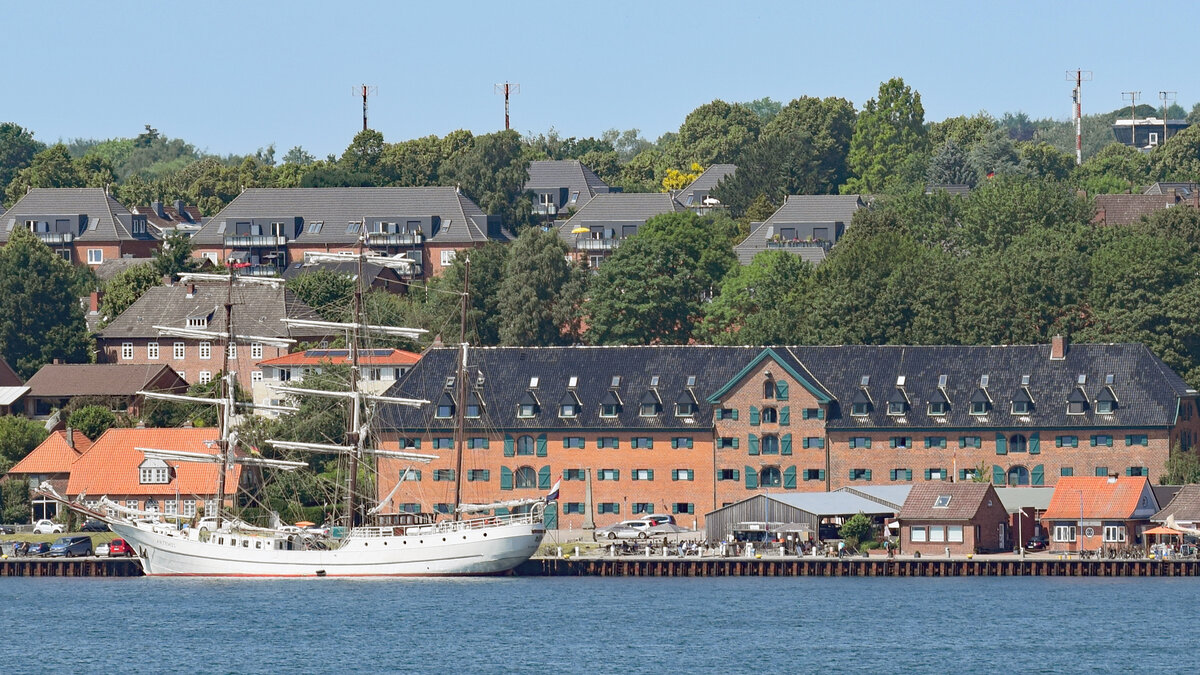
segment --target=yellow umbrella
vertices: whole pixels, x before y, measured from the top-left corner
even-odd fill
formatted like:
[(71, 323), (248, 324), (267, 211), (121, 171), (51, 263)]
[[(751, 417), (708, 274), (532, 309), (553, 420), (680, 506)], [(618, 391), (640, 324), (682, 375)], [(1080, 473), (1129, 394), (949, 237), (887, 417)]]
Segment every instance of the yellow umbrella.
[(577, 227), (570, 232), (576, 234), (585, 234), (590, 232), (590, 229), (586, 227)]

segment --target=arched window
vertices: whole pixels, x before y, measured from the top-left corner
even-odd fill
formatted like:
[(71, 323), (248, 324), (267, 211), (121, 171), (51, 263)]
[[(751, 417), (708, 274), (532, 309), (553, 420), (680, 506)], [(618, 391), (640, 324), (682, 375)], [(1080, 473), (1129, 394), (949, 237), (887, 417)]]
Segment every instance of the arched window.
[(517, 439), (516, 448), (516, 455), (534, 455), (535, 451), (534, 440), (532, 436), (522, 436)]
[(774, 399), (776, 395), (776, 387), (773, 379), (767, 379), (763, 385), (763, 399)]
[(778, 415), (777, 410), (773, 407), (764, 407), (761, 412), (761, 423), (778, 423)]
[(527, 466), (521, 466), (514, 473), (514, 486), (519, 489), (524, 488), (535, 488), (537, 485), (537, 473), (534, 468)]
[(779, 454), (780, 445), (779, 444), (779, 437), (772, 435), (764, 435), (761, 439), (761, 454)]
[(1008, 449), (1010, 453), (1023, 453), (1027, 451), (1027, 440), (1025, 436), (1021, 434), (1015, 434), (1010, 437)]
[(1017, 465), (1010, 468), (1008, 472), (1008, 485), (1013, 486), (1026, 486), (1030, 485), (1030, 473), (1025, 467)]
[(779, 467), (768, 466), (761, 469), (759, 473), (759, 484), (763, 487), (780, 487), (782, 484), (782, 477)]

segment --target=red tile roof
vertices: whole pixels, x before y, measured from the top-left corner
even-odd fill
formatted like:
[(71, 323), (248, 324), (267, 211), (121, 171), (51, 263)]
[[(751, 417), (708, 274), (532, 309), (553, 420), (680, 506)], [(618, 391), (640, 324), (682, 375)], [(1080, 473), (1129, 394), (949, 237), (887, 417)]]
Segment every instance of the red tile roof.
[(92, 446), (92, 442), (82, 433), (76, 430), (72, 434), (74, 448), (67, 443), (67, 431), (56, 431), (51, 434), (28, 455), (9, 470), (9, 474), (45, 474), (68, 473), (73, 463)]
[[(74, 496), (84, 493), (91, 496), (152, 495), (215, 495), (218, 487), (219, 468), (214, 464), (180, 461), (168, 461), (169, 465), (175, 468), (173, 480), (164, 484), (141, 484), (139, 467), (146, 457), (137, 447), (217, 454), (215, 442), (220, 436), (216, 428), (185, 428), (181, 429), (155, 428), (112, 428), (105, 432), (71, 467), (71, 474), (66, 490), (67, 495)], [(236, 491), (241, 467), (234, 465), (226, 475), (226, 492), (231, 495)]]
[[(348, 349), (312, 349), (301, 352), (296, 352), (259, 362), (258, 366), (286, 366), (317, 365), (328, 362), (337, 363), (349, 363)], [(359, 361), (361, 365), (412, 365), (418, 362), (421, 358), (420, 354), (397, 349), (370, 349), (360, 351)]]
[[(914, 483), (898, 515), (900, 520), (913, 520), (968, 521), (975, 517), (987, 499), (989, 506), (1000, 501), (990, 483), (961, 482), (957, 483), (936, 482)], [(940, 497), (948, 497), (947, 503), (942, 507), (934, 507)]]
[[(1148, 511), (1147, 518), (1157, 510), (1158, 506), (1146, 478), (1120, 476), (1116, 477), (1061, 477), (1056, 484), (1050, 504), (1043, 517), (1048, 520), (1054, 519), (1077, 520), (1081, 518), (1119, 520), (1134, 519), (1136, 511)], [(1141, 503), (1141, 498), (1148, 494), (1148, 504)]]

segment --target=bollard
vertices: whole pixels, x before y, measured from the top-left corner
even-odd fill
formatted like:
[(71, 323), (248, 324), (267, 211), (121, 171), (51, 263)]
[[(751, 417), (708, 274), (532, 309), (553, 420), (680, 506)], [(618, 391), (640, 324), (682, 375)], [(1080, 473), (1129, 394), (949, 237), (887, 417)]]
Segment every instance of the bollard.
[(647, 545), (645, 549), (645, 554), (648, 559), (651, 555), (651, 550), (650, 546)]
[(557, 557), (561, 558), (563, 557), (562, 548), (561, 546), (558, 546), (556, 550), (557, 550)]
[(946, 546), (945, 549), (946, 557), (949, 558), (951, 557), (950, 547)]
[(580, 555), (580, 550), (579, 546), (575, 546), (574, 549), (574, 556), (577, 557)]

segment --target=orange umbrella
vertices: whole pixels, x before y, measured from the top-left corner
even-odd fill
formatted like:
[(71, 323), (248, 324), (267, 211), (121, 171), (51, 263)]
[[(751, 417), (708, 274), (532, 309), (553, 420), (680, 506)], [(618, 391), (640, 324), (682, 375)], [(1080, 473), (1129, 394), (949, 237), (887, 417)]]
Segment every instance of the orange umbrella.
[(1181, 535), (1182, 532), (1163, 526), (1157, 526), (1144, 532), (1145, 535)]
[(295, 523), (295, 526), (300, 527), (310, 527), (316, 524), (309, 521), (300, 521)]

